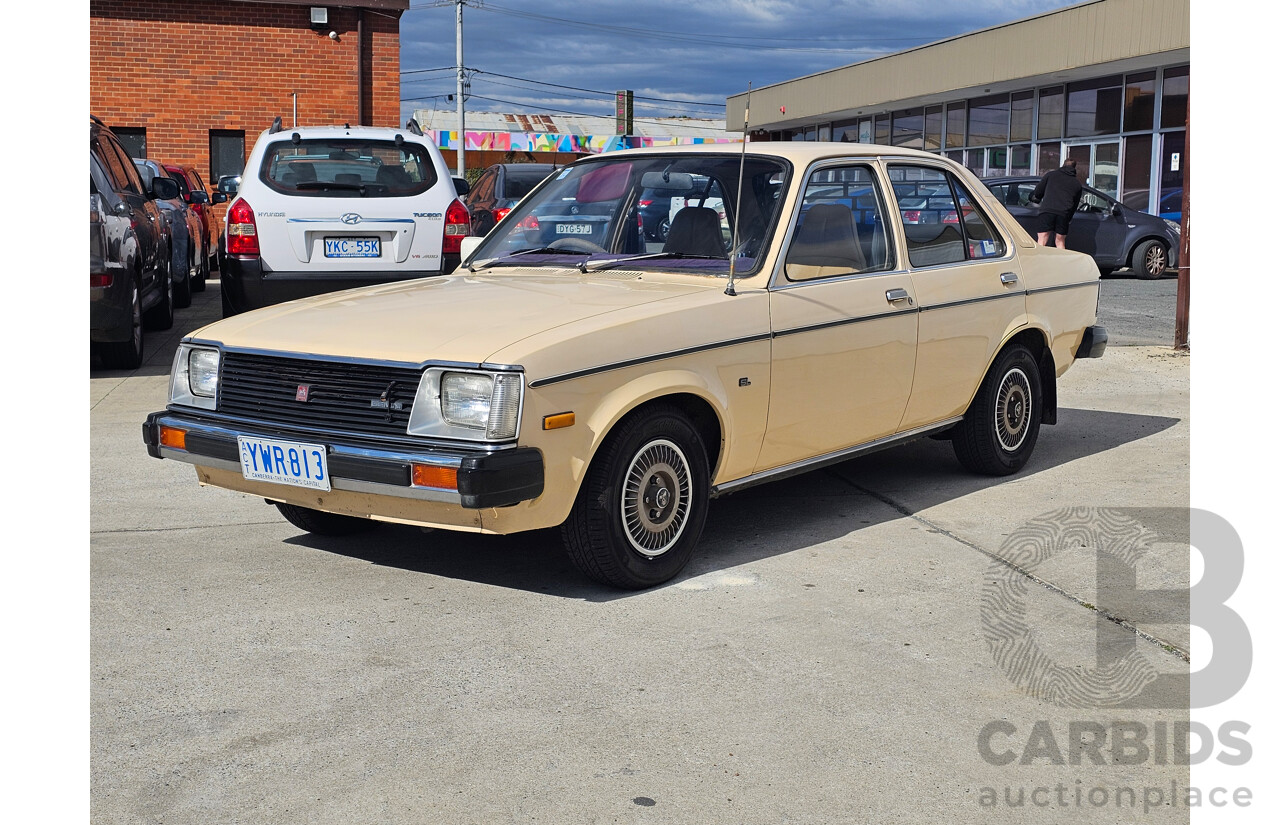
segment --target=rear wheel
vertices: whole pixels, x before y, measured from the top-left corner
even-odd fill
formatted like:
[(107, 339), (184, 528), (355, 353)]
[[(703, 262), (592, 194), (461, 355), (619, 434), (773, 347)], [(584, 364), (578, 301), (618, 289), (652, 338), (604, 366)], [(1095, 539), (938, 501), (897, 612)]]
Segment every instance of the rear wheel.
[(702, 439), (687, 417), (675, 407), (663, 405), (646, 409), (621, 422), (609, 437), (589, 469), (570, 516), (562, 526), (562, 537), (569, 557), (584, 574), (598, 582), (626, 589), (644, 589), (672, 579), (687, 565), (704, 527), (709, 495), (709, 471)]
[(334, 536), (349, 535), (370, 530), (376, 527), (377, 523), (370, 519), (335, 514), (275, 501), (275, 505), (283, 516), (293, 525), (307, 532), (319, 535)]
[(952, 441), (954, 451), (961, 464), (970, 471), (990, 475), (1009, 475), (1021, 469), (1030, 457), (1037, 439), (1041, 421), (1042, 390), (1038, 362), (1026, 347), (1016, 344), (1002, 352), (990, 369), (963, 420), (954, 430)]
[(192, 292), (197, 269), (193, 259), (190, 255), (187, 263), (186, 276), (174, 287), (174, 306), (179, 309), (189, 307), (192, 302)]
[(201, 260), (197, 270), (194, 274), (194, 279), (192, 285), (192, 291), (196, 293), (205, 291), (209, 272), (209, 265), (207, 257), (201, 256)]
[(1157, 279), (1162, 277), (1168, 265), (1168, 251), (1164, 244), (1156, 240), (1149, 240), (1138, 246), (1133, 255), (1132, 268), (1139, 279)]
[(98, 354), (104, 368), (111, 369), (135, 369), (141, 365), (143, 354), (143, 327), (141, 303), (141, 291), (138, 282), (134, 279), (131, 290), (131, 325), (129, 338), (122, 342), (107, 342), (94, 345), (94, 349)]

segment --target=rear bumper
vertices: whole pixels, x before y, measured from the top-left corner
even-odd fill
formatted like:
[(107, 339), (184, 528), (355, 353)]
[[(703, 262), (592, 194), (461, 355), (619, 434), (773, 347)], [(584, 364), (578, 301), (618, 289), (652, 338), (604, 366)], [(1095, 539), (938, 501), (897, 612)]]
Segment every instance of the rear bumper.
[(130, 298), (130, 280), (124, 270), (112, 270), (113, 278), (111, 285), (104, 287), (90, 287), (90, 341), (96, 343), (113, 343), (129, 340), (132, 335), (132, 308)]
[[(491, 452), (463, 449), (374, 449), (328, 441), (326, 458), (332, 487), (336, 490), (444, 504), (470, 510), (510, 506), (539, 497), (544, 489), (544, 467), (542, 453), (534, 448), (510, 448)], [(228, 426), (169, 410), (150, 414), (143, 425), (143, 440), (150, 455), (241, 474), (238, 435), (297, 439), (311, 442), (326, 441), (312, 434), (292, 434)], [(455, 469), (457, 473), (457, 490), (412, 485), (412, 463)], [(160, 444), (160, 425), (185, 431), (185, 450)], [(300, 490), (289, 485), (270, 485), (279, 489), (282, 500)]]
[(1103, 326), (1094, 325), (1086, 328), (1075, 356), (1077, 358), (1099, 358), (1103, 356), (1108, 342), (1107, 332)]
[(221, 263), (220, 277), (224, 300), (229, 308), (236, 313), (310, 296), (354, 288), (446, 274), (456, 268), (459, 262), (458, 256), (445, 256), (445, 267), (441, 270), (413, 270), (389, 272), (349, 271), (264, 271), (259, 258), (225, 255)]

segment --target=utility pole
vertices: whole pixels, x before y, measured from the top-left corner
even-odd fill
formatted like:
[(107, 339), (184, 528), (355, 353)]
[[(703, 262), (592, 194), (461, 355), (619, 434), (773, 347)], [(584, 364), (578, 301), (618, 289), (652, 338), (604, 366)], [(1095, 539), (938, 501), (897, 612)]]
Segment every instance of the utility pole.
[(1183, 186), (1179, 262), (1177, 287), (1174, 350), (1189, 350), (1189, 296), (1190, 274), (1190, 231), (1191, 227), (1190, 210), (1191, 203), (1190, 194), (1190, 90), (1188, 89), (1186, 121), (1184, 135), (1183, 162)]
[(456, 51), (457, 73), (457, 90), (456, 95), (458, 123), (458, 144), (456, 149), (457, 163), (457, 177), (465, 177), (465, 145), (466, 141), (465, 120), (465, 101), (464, 92), (465, 72), (463, 60), (463, 8), (466, 0), (456, 0)]

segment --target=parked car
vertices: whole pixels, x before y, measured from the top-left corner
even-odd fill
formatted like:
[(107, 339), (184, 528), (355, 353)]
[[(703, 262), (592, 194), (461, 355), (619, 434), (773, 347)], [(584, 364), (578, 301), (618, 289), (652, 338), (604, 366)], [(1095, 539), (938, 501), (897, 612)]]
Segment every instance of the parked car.
[(542, 163), (513, 163), (490, 165), (479, 177), (464, 201), (471, 217), (473, 235), (484, 235), (511, 210), (514, 205), (557, 168), (556, 164)]
[[(1096, 323), (1099, 271), (1089, 256), (1034, 244), (971, 172), (943, 157), (907, 149), (839, 143), (756, 143), (749, 154), (711, 145), (637, 149), (585, 158), (557, 172), (484, 237), (464, 241), (465, 263), (455, 275), (320, 295), (216, 322), (183, 338), (175, 360), (168, 407), (147, 417), (143, 437), (151, 456), (194, 464), (200, 482), (265, 498), (302, 531), (345, 534), (385, 521), (498, 535), (559, 526), (568, 555), (588, 577), (621, 588), (644, 588), (669, 580), (685, 567), (703, 530), (709, 499), (923, 437), (950, 439), (960, 464), (974, 472), (1007, 476), (1027, 465), (1044, 424), (1056, 422), (1057, 380), (1077, 358), (1102, 356), (1108, 337)], [(660, 252), (642, 247), (636, 205), (643, 190), (687, 191), (698, 178), (736, 195), (722, 204), (739, 230), (732, 249), (724, 248), (717, 210), (698, 204), (678, 212)], [(903, 224), (892, 183), (927, 179), (947, 188), (958, 223)]]
[(216, 191), (211, 194), (207, 191), (203, 180), (196, 169), (189, 165), (166, 165), (165, 169), (173, 175), (182, 188), (182, 198), (195, 211), (202, 221), (202, 245), (206, 252), (193, 285), (193, 290), (199, 292), (204, 290), (208, 278), (212, 271), (219, 268), (219, 239), (222, 233), (221, 223), (212, 206), (227, 202), (227, 197), (224, 193)]
[(106, 368), (133, 369), (141, 363), (143, 352), (143, 327), (163, 331), (173, 326), (174, 294), (170, 271), (170, 237), (168, 227), (155, 200), (177, 197), (177, 187), (165, 179), (155, 184), (149, 195), (129, 155), (114, 134), (98, 118), (90, 116), (90, 349)]
[(419, 131), (369, 127), (323, 126), (281, 130), (277, 124), (261, 134), (249, 156), (239, 190), (227, 213), (226, 257), (222, 278), (223, 312), (225, 316), (301, 297), (366, 285), (450, 273), (458, 264), (461, 239), (471, 231), (470, 219), (436, 145)]
[[(1128, 266), (1138, 278), (1153, 279), (1161, 277), (1168, 269), (1176, 270), (1180, 242), (1180, 224), (1129, 207), (1086, 184), (1076, 215), (1071, 222), (1066, 241), (1067, 248), (1093, 257), (1103, 275)], [(1037, 235), (1038, 207), (1029, 200), (1039, 178), (1027, 177), (984, 178), (986, 186), (1033, 238)]]
[(191, 305), (195, 275), (199, 268), (199, 263), (206, 254), (203, 244), (203, 226), (201, 218), (182, 199), (180, 195), (169, 199), (156, 198), (153, 193), (153, 181), (158, 178), (173, 178), (157, 161), (146, 159), (134, 159), (134, 164), (142, 179), (146, 193), (156, 200), (169, 227), (172, 242), (170, 269), (174, 285), (174, 305), (178, 308), (185, 308)]

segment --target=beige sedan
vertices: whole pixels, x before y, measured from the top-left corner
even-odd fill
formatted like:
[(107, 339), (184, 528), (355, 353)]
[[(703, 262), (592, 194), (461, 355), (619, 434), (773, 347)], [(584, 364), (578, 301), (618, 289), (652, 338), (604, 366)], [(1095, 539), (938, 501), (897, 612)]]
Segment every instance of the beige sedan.
[[(699, 146), (618, 152), (585, 159), (550, 176), (482, 239), (467, 239), (463, 266), (452, 274), (322, 295), (227, 318), (188, 335), (175, 357), (168, 408), (148, 417), (143, 433), (151, 456), (193, 463), (200, 482), (265, 497), (299, 528), (328, 535), (358, 531), (383, 521), (500, 535), (560, 525), (568, 555), (587, 576), (619, 588), (644, 588), (669, 580), (685, 568), (703, 529), (709, 499), (928, 435), (950, 438), (961, 466), (975, 472), (1004, 476), (1024, 467), (1044, 425), (1056, 420), (1056, 380), (1078, 357), (1101, 357), (1108, 339), (1096, 322), (1099, 273), (1089, 256), (1037, 246), (969, 171), (937, 155), (877, 146), (818, 143), (751, 143), (745, 151)], [(638, 220), (641, 193), (664, 191), (686, 196), (664, 243), (647, 242)]]

